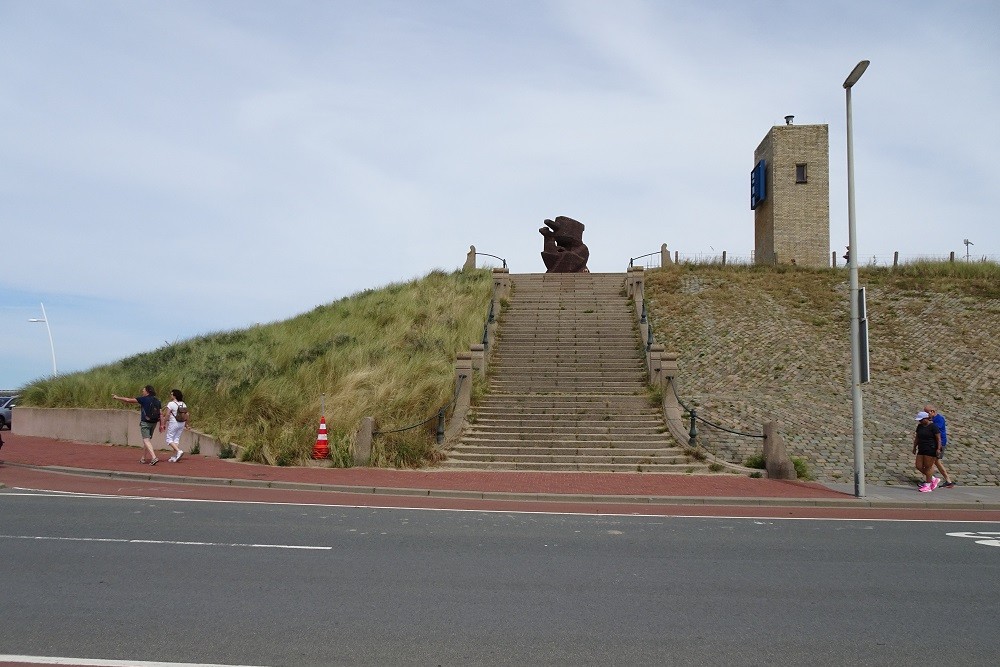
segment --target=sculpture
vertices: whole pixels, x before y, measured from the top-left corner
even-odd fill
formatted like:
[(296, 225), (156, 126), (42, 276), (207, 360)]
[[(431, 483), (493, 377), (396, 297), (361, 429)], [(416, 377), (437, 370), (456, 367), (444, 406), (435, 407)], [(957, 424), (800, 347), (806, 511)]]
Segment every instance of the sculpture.
[(586, 266), (589, 256), (589, 250), (582, 240), (583, 233), (585, 226), (577, 220), (563, 216), (558, 216), (553, 220), (545, 219), (544, 226), (539, 230), (545, 239), (541, 255), (548, 273), (565, 273), (590, 272)]

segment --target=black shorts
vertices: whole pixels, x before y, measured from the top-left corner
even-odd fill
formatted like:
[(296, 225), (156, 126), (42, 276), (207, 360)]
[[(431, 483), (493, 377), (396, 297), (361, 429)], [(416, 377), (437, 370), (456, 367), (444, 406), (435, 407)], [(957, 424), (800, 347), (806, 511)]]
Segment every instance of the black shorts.
[(937, 458), (937, 450), (936, 446), (934, 447), (918, 447), (918, 455), (927, 456)]

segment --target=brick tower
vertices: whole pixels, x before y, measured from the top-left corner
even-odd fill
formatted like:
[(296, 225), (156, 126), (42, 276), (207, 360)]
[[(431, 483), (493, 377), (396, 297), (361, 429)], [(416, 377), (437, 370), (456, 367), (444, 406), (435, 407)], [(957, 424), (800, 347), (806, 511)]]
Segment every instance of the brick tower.
[(751, 206), (755, 214), (755, 264), (794, 263), (800, 266), (823, 268), (830, 266), (829, 197), (829, 142), (827, 125), (793, 125), (789, 115), (784, 126), (773, 126), (754, 152), (755, 167), (751, 174)]

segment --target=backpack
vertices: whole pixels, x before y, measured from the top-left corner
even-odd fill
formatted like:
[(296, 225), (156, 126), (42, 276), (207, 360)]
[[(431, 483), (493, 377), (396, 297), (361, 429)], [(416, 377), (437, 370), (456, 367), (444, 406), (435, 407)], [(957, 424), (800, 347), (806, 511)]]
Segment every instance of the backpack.
[(187, 422), (189, 418), (189, 413), (188, 408), (184, 402), (179, 402), (175, 417), (176, 422)]
[(151, 403), (149, 411), (144, 413), (145, 421), (148, 423), (156, 423), (160, 422), (161, 416), (161, 403), (157, 398)]

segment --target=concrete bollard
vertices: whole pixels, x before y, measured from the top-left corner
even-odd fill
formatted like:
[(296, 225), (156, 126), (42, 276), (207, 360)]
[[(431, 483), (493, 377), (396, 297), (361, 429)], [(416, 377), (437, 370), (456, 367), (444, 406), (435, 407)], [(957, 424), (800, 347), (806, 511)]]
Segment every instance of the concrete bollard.
[(626, 273), (626, 297), (635, 297), (637, 281), (641, 283), (644, 267), (638, 266), (630, 266)]
[(455, 379), (456, 393), (454, 407), (450, 423), (446, 426), (445, 437), (446, 444), (452, 442), (460, 435), (467, 413), (471, 403), (472, 381), (473, 366), (472, 365), (472, 353), (459, 353), (456, 358), (455, 371)]
[(671, 260), (669, 251), (666, 243), (661, 245), (660, 254), (661, 252), (661, 267), (667, 266), (671, 264)]
[(796, 480), (797, 476), (794, 465), (788, 456), (781, 436), (778, 429), (779, 424), (775, 421), (763, 423), (764, 440), (763, 451), (768, 479), (777, 479)]
[(486, 369), (485, 346), (482, 344), (473, 344), (471, 347), (471, 359), (472, 369), (480, 374), (485, 375)]
[(662, 355), (665, 349), (663, 345), (657, 343), (650, 346), (648, 361), (649, 379), (651, 386), (664, 387), (664, 377), (662, 367)]
[(369, 466), (371, 462), (372, 443), (375, 430), (375, 421), (373, 417), (363, 417), (355, 440), (353, 454), (353, 461), (355, 466)]
[(509, 269), (505, 268), (495, 268), (491, 271), (493, 272), (494, 290), (496, 298), (500, 299), (509, 297), (510, 289), (510, 276)]

